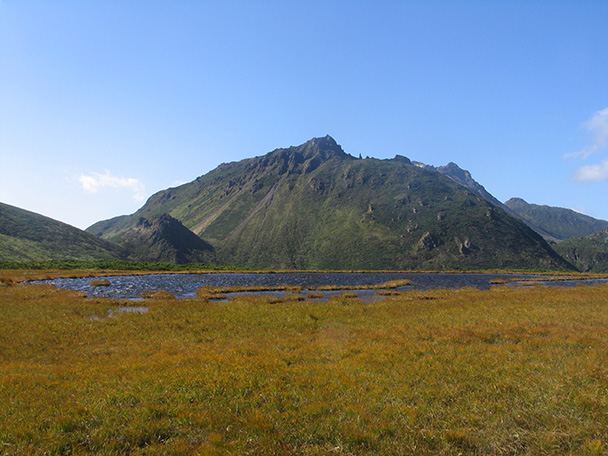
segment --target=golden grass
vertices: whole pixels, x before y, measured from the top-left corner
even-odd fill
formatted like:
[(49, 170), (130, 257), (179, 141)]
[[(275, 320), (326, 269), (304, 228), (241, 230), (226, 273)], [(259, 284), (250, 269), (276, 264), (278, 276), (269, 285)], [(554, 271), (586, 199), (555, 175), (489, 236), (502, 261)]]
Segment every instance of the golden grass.
[(587, 273), (583, 273), (567, 274), (561, 273), (561, 275), (544, 275), (540, 277), (537, 277), (526, 275), (525, 278), (520, 277), (500, 278), (488, 280), (491, 285), (499, 285), (517, 282), (527, 283), (550, 282), (560, 282), (576, 280), (583, 280), (602, 279), (607, 278), (607, 274)]
[(318, 299), (323, 298), (323, 294), (316, 292), (308, 292), (307, 294), (307, 298), (310, 299)]
[(139, 297), (146, 299), (175, 299), (175, 295), (172, 293), (167, 291), (161, 290), (160, 290), (152, 292), (150, 291), (143, 292), (139, 294)]
[(148, 313), (108, 313), (112, 309), (141, 303), (103, 299), (84, 299), (81, 294), (42, 285), (17, 285), (2, 280), (0, 300), (0, 454), (28, 454), (151, 454), (410, 455), (587, 455), (608, 453), (608, 286), (524, 289), (500, 287), (484, 292), (472, 289), (404, 292), (367, 306), (347, 293), (330, 299), (325, 303), (303, 301), (300, 294), (284, 298), (247, 296), (220, 303), (202, 298), (178, 300), (157, 296), (145, 301)]
[(287, 285), (267, 286), (262, 285), (260, 286), (255, 285), (251, 286), (225, 286), (217, 287), (205, 286), (197, 290), (197, 296), (203, 296), (216, 294), (231, 293), (256, 292), (263, 292), (284, 291), (290, 293), (299, 293), (304, 289), (300, 286)]
[(315, 290), (320, 291), (354, 290), (375, 290), (392, 289), (407, 286), (412, 286), (413, 282), (410, 280), (405, 279), (401, 280), (397, 280), (389, 281), (379, 284), (353, 285), (322, 285), (315, 288)]
[[(230, 286), (218, 287), (204, 286), (196, 291), (197, 296), (201, 298), (212, 299), (215, 294), (236, 293), (283, 292), (294, 294), (300, 293), (304, 290), (302, 286), (285, 285), (270, 286), (260, 285), (262, 286), (255, 285), (251, 286)], [(315, 290), (308, 293), (308, 298), (319, 297), (323, 297), (318, 291), (364, 290), (378, 290), (391, 289), (413, 285), (412, 280), (395, 280), (386, 282), (381, 284), (361, 285), (323, 285), (310, 289)]]

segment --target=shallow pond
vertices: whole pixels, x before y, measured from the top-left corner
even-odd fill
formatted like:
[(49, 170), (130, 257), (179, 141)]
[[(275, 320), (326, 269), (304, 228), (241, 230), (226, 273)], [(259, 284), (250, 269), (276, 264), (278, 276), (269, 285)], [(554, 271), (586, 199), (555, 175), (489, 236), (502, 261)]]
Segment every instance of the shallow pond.
[[(378, 285), (389, 281), (406, 279), (411, 281), (414, 285), (398, 289), (428, 290), (433, 289), (456, 289), (464, 287), (471, 287), (486, 290), (491, 287), (490, 281), (505, 279), (521, 278), (523, 283), (530, 276), (510, 274), (460, 273), (383, 273), (296, 272), (292, 273), (221, 273), (183, 274), (159, 274), (124, 276), (108, 276), (96, 277), (95, 280), (109, 280), (110, 286), (90, 286), (92, 278), (61, 278), (35, 282), (51, 284), (61, 288), (82, 291), (90, 297), (106, 297), (120, 299), (136, 299), (142, 292), (164, 290), (172, 293), (178, 298), (196, 297), (195, 291), (203, 286), (220, 287), (249, 286), (278, 286), (282, 285), (301, 286), (305, 291), (324, 285), (355, 286), (366, 285)], [(555, 286), (573, 286), (582, 281), (573, 280), (557, 282), (541, 282), (541, 284)], [(583, 283), (606, 283), (606, 279), (587, 281)], [(374, 294), (369, 290), (358, 290), (359, 295)], [(342, 293), (338, 292), (324, 293), (324, 296)], [(271, 294), (268, 292), (261, 292), (258, 294)]]

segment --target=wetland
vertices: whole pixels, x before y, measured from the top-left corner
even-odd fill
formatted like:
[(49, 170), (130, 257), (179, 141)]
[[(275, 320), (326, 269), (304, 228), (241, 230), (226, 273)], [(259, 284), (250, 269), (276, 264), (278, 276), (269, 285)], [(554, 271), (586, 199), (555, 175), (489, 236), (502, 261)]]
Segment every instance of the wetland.
[(360, 297), (368, 299), (377, 289), (418, 290), (474, 288), (481, 290), (487, 290), (495, 284), (573, 286), (583, 283), (588, 284), (606, 284), (607, 278), (593, 278), (577, 276), (561, 276), (558, 281), (554, 276), (495, 273), (453, 273), (431, 272), (223, 272), (207, 272), (205, 273), (175, 273), (132, 275), (107, 275), (96, 277), (94, 281), (89, 277), (58, 278), (34, 282), (49, 284), (64, 289), (78, 290), (90, 297), (102, 297), (118, 299), (136, 299), (144, 293), (163, 291), (173, 294), (176, 298), (194, 298), (198, 289), (204, 288), (219, 289), (224, 293), (246, 293), (283, 295), (294, 290), (317, 292), (322, 297), (331, 297), (341, 291), (355, 291)]

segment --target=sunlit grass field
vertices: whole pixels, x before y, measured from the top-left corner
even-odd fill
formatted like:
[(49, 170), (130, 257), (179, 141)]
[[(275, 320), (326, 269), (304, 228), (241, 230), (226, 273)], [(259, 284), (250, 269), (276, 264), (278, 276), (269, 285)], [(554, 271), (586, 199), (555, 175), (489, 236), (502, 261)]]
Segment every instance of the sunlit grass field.
[[(608, 285), (567, 289), (543, 287), (421, 292), (415, 290), (383, 297), (382, 301), (366, 305), (348, 294), (325, 303), (307, 301), (305, 293), (284, 298), (239, 297), (226, 302), (212, 301), (204, 293), (195, 299), (177, 300), (161, 294), (141, 302), (85, 299), (82, 294), (40, 285), (17, 285), (4, 280), (0, 285), (0, 454), (76, 454), (209, 455), (213, 454), (296, 455), (346, 454), (351, 455), (608, 455)], [(124, 306), (146, 306), (147, 312), (117, 312)]]

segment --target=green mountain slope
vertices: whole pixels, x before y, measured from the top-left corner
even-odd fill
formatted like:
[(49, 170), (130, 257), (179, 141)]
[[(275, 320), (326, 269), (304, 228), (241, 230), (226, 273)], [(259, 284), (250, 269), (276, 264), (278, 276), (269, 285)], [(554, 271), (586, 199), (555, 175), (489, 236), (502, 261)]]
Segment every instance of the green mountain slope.
[(560, 241), (548, 233), (542, 228), (529, 221), (522, 217), (516, 212), (501, 202), (488, 192), (483, 186), (473, 179), (469, 171), (461, 169), (459, 166), (452, 162), (447, 165), (435, 168), (428, 165), (424, 165), (437, 171), (447, 176), (480, 196), (492, 204), (502, 209), (510, 215), (523, 221), (533, 230), (539, 234), (547, 241), (552, 243)]
[(601, 230), (582, 238), (572, 238), (562, 242), (554, 247), (556, 251), (580, 270), (586, 272), (608, 273), (608, 230)]
[(559, 240), (563, 240), (575, 237), (584, 237), (594, 232), (608, 228), (608, 221), (600, 220), (568, 209), (543, 205), (530, 204), (519, 198), (513, 198), (505, 202), (505, 205), (515, 212), (523, 219), (541, 228)]
[(122, 248), (112, 243), (94, 236), (84, 231), (53, 219), (6, 204), (0, 203), (0, 261), (19, 261), (61, 259), (79, 259), (83, 260), (104, 259), (125, 259), (127, 255)]
[(257, 268), (339, 269), (427, 269), (536, 268), (566, 269), (572, 267), (558, 256), (543, 239), (525, 225), (440, 173), (415, 166), (408, 159), (398, 156), (391, 160), (357, 159), (346, 154), (331, 137), (314, 139), (300, 146), (276, 150), (263, 156), (223, 165), (190, 183), (154, 194), (133, 216), (124, 216), (94, 224), (88, 231), (112, 240), (120, 240), (140, 217), (148, 218), (168, 213), (215, 247), (219, 262)]

